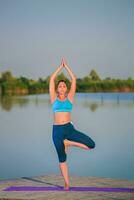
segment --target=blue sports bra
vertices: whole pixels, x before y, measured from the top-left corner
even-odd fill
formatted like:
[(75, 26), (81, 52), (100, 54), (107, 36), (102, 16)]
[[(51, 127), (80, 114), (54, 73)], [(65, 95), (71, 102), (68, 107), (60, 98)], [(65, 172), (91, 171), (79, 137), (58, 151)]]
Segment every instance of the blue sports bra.
[(65, 101), (60, 101), (57, 97), (56, 100), (53, 102), (52, 107), (53, 111), (56, 112), (71, 112), (73, 105), (68, 98), (68, 96)]

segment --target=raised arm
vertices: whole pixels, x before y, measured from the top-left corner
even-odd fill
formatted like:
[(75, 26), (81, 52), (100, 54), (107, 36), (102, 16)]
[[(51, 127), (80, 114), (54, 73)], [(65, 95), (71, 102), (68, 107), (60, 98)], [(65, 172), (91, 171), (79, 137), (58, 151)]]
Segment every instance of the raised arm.
[(73, 72), (72, 71), (67, 64), (67, 63), (63, 57), (63, 64), (66, 69), (68, 72), (72, 80), (71, 83), (70, 91), (69, 91), (68, 95), (73, 102), (73, 100), (76, 90), (76, 79), (77, 79)]
[(50, 102), (53, 103), (53, 101), (54, 101), (56, 97), (55, 84), (55, 79), (56, 77), (63, 67), (62, 61), (61, 64), (56, 70), (56, 71), (51, 74), (49, 84), (49, 90), (50, 98)]

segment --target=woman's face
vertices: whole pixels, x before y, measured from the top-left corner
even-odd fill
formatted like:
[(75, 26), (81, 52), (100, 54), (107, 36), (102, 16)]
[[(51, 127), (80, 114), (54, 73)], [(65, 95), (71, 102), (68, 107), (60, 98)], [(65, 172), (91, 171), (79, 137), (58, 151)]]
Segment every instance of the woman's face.
[(58, 84), (57, 91), (60, 95), (64, 95), (66, 93), (67, 89), (66, 83), (65, 82), (61, 82)]

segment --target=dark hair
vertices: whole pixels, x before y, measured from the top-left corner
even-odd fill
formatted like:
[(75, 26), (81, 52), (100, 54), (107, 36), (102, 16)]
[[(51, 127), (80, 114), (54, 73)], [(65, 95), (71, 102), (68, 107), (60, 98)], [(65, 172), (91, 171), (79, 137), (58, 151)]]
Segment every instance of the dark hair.
[(63, 79), (59, 80), (57, 83), (57, 87), (60, 82), (64, 82), (66, 85), (66, 81)]

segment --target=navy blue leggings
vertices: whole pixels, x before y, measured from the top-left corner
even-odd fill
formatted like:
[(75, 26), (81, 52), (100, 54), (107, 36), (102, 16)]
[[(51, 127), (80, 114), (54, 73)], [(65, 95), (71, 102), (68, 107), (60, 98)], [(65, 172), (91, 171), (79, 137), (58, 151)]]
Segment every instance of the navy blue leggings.
[(65, 139), (77, 142), (84, 144), (88, 147), (91, 148), (95, 148), (95, 143), (90, 137), (83, 133), (75, 129), (75, 128), (72, 122), (67, 122), (69, 123), (61, 124), (53, 124), (52, 136), (53, 140), (58, 156), (59, 162), (65, 162), (67, 158), (67, 156), (65, 152), (64, 139)]

